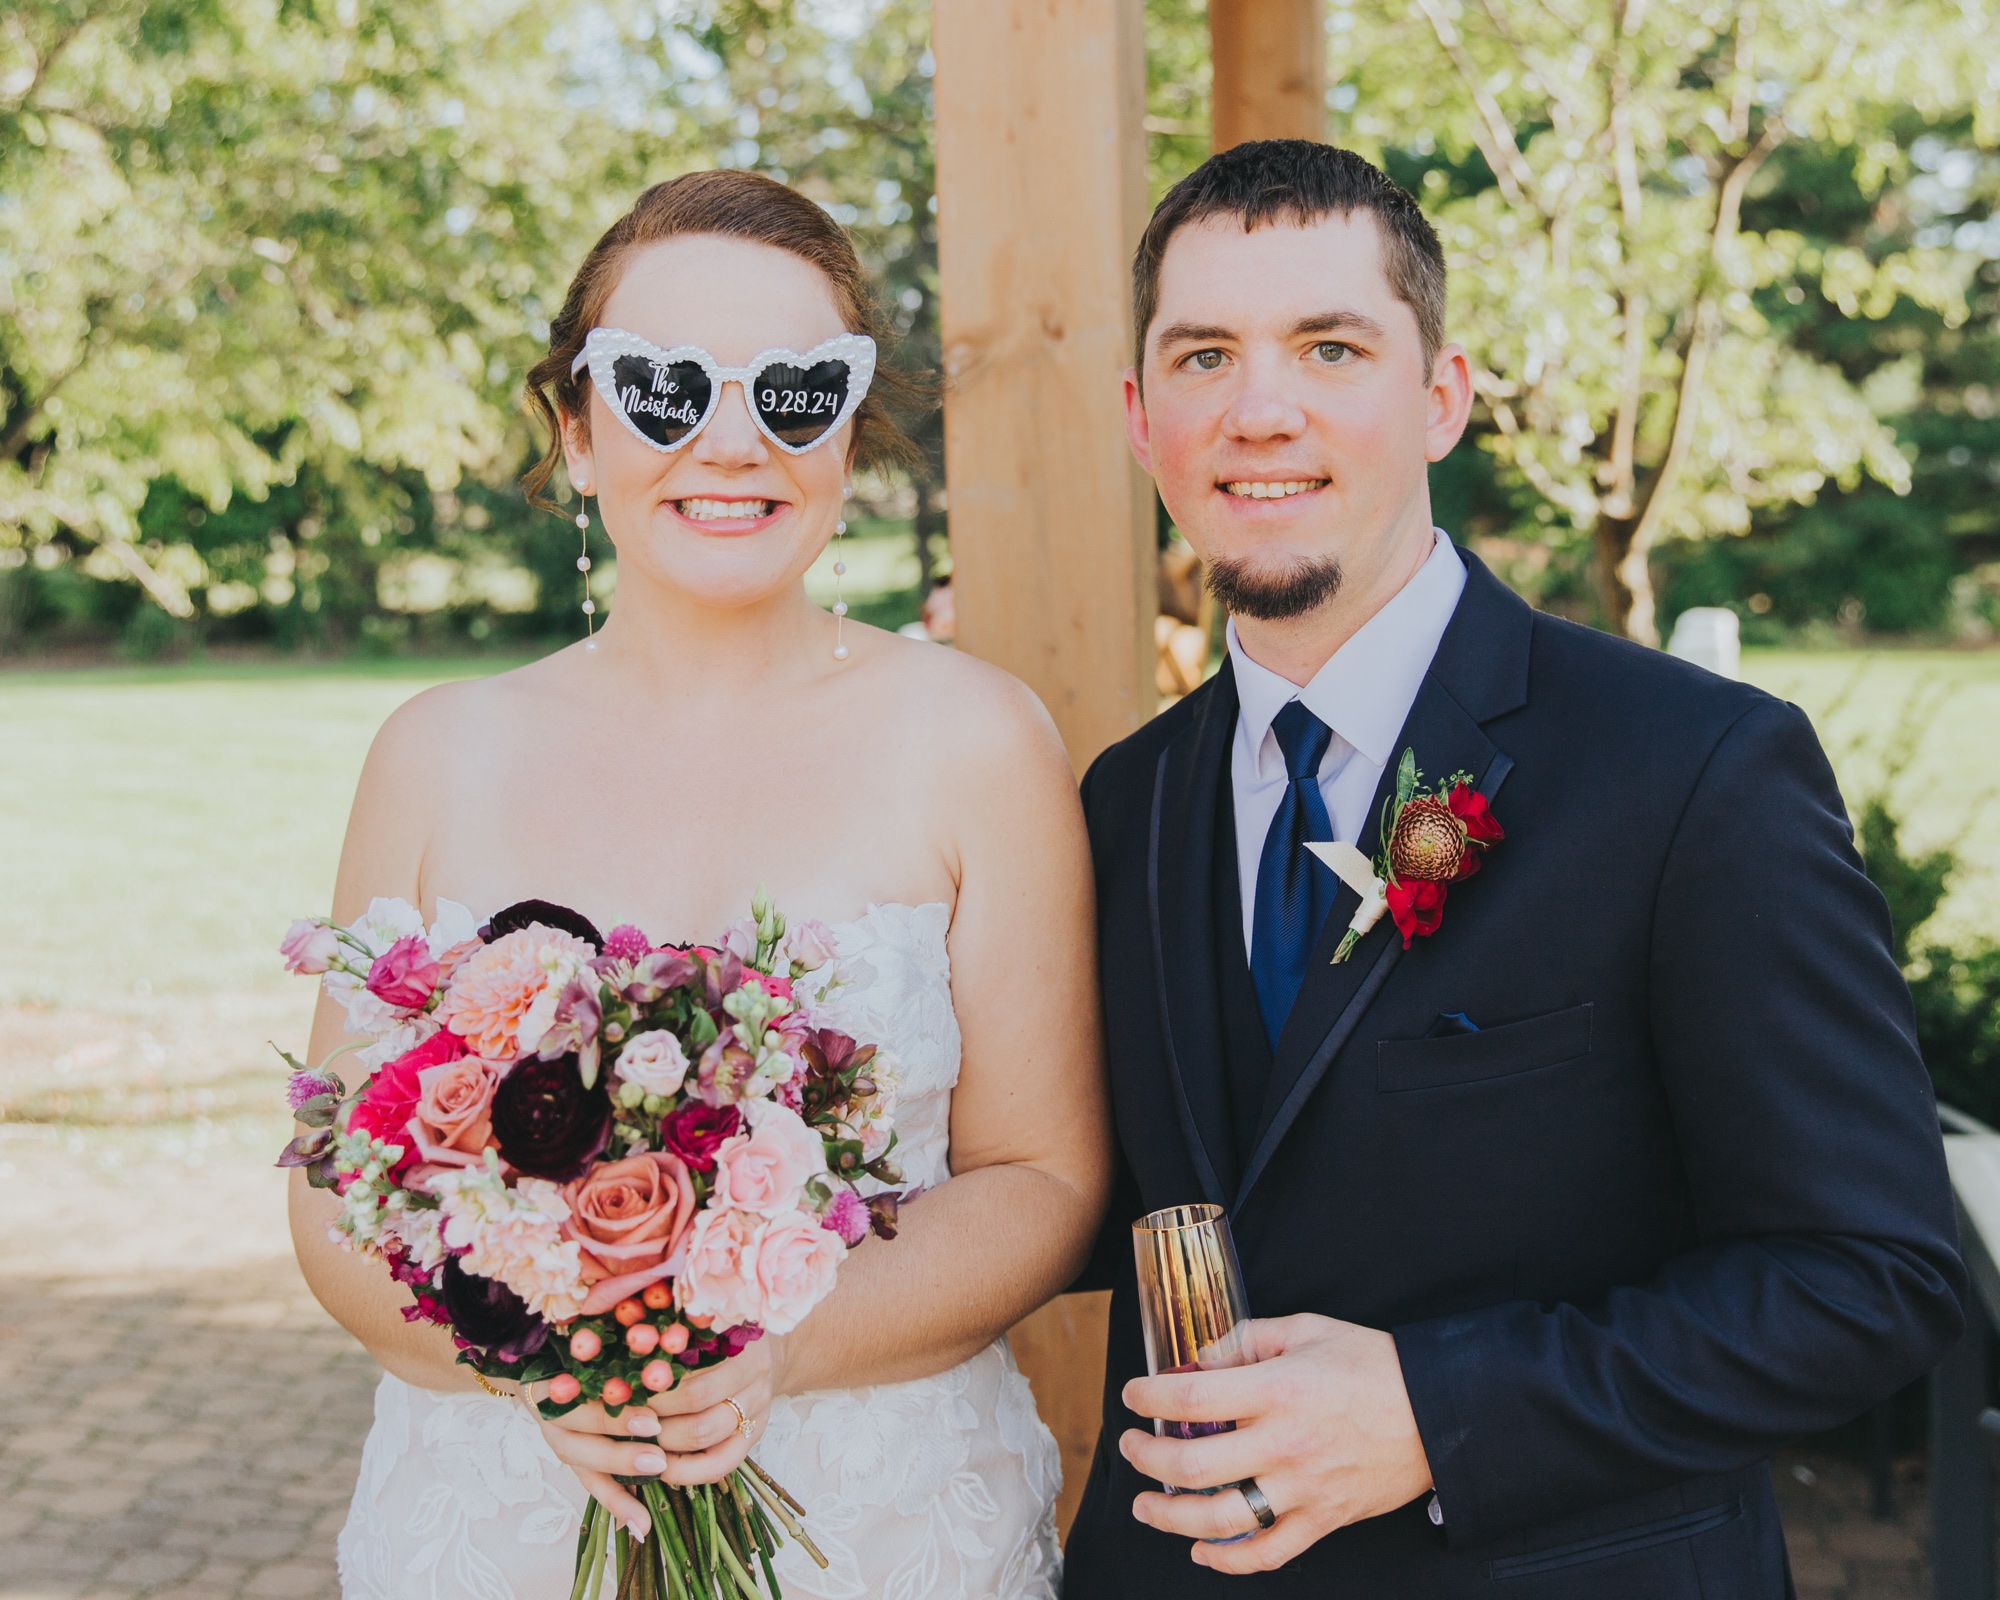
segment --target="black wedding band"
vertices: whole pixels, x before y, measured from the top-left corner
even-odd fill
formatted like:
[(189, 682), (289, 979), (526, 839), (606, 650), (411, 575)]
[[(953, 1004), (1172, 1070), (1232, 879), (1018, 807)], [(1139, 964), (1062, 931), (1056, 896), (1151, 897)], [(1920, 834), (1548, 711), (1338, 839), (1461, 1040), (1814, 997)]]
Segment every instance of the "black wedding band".
[(1268, 1500), (1254, 1479), (1246, 1479), (1236, 1485), (1253, 1515), (1259, 1528), (1267, 1531), (1275, 1524), (1277, 1517)]

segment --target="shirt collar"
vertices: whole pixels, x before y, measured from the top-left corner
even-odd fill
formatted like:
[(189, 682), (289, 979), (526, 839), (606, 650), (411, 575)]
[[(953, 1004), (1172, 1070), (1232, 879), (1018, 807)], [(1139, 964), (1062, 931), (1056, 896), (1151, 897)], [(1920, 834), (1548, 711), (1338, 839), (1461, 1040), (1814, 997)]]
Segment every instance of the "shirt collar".
[(1296, 699), (1377, 768), (1385, 766), (1465, 585), (1466, 571), (1449, 537), (1434, 529), (1434, 550), (1409, 581), (1335, 653), (1303, 688), (1251, 660), (1242, 647), (1232, 618), (1225, 631), (1235, 675), (1242, 732), (1260, 764), (1271, 723), (1286, 704)]

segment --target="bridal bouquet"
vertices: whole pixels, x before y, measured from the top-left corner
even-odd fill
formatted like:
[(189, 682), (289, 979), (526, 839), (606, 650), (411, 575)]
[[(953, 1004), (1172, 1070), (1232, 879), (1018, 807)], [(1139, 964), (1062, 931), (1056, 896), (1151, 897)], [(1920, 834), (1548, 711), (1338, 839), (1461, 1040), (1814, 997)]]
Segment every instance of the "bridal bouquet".
[[(366, 1077), (351, 1094), (328, 1060), (312, 1068), (291, 1057), (290, 1106), (307, 1129), (279, 1158), (340, 1195), (335, 1240), (380, 1261), (413, 1295), (404, 1317), (445, 1325), (475, 1373), (546, 1384), (545, 1417), (594, 1400), (614, 1415), (770, 1333), (790, 1332), (830, 1290), (842, 1259), (870, 1233), (895, 1236), (894, 1066), (883, 1051), (816, 1023), (797, 983), (831, 962), (831, 937), (817, 923), (788, 927), (763, 894), (717, 947), (660, 947), (631, 925), (602, 935), (580, 914), (540, 901), (518, 903), (478, 928), (466, 908), (442, 900), (434, 927), (405, 901), (377, 899), (351, 927), (313, 918), (293, 923), (281, 946), (289, 970), (318, 976), (343, 1007)], [(750, 1461), (721, 1484), (684, 1489), (643, 1478), (632, 1485), (651, 1510), (654, 1538), (637, 1543), (593, 1500), (585, 1510), (573, 1600), (597, 1597), (609, 1561), (621, 1595), (663, 1600), (757, 1600), (757, 1576), (779, 1595), (771, 1560), (780, 1526), (820, 1558), (796, 1519), (801, 1508)]]

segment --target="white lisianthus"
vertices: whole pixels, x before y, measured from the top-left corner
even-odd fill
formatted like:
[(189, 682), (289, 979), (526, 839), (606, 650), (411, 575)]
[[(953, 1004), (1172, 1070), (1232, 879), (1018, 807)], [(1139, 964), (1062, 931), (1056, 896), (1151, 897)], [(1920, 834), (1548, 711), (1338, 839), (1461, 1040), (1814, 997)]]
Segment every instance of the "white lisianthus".
[(502, 1177), (494, 1153), (488, 1150), (486, 1164), (439, 1175), (434, 1181), (443, 1214), (442, 1238), (448, 1247), (462, 1251), (464, 1270), (502, 1283), (520, 1297), (532, 1313), (559, 1324), (580, 1314), (585, 1298), (578, 1244), (562, 1237), (562, 1225), (571, 1215), (559, 1185), (542, 1179), (523, 1178), (511, 1189)]
[[(374, 1044), (356, 1054), (357, 1063), (372, 1073), (401, 1057), (440, 1031), (438, 1022), (427, 1013), (403, 1016), (391, 1013), (386, 1031), (376, 1030), (378, 1036)], [(354, 1024), (354, 1008), (349, 1007), (349, 1029), (354, 1032), (367, 1032)], [(360, 992), (361, 999), (382, 1004), (364, 990)]]
[(436, 901), (438, 916), (428, 933), (428, 945), (433, 959), (441, 959), (448, 950), (476, 938), (478, 925), (469, 908), (457, 902), (441, 898)]
[(648, 1030), (632, 1036), (623, 1047), (613, 1070), (615, 1077), (633, 1085), (647, 1095), (664, 1097), (676, 1094), (682, 1087), (690, 1064), (678, 1039), (667, 1030)]

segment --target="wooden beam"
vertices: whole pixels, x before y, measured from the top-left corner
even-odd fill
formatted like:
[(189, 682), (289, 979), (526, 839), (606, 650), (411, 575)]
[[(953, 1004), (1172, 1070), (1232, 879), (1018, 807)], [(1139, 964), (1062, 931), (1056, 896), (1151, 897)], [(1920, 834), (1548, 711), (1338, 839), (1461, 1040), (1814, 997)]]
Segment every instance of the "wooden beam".
[(1209, 0), (1212, 68), (1212, 146), (1219, 151), (1249, 140), (1276, 138), (1325, 139), (1325, 37), (1323, 0)]
[(1145, 218), (1143, 17), (1140, 0), (934, 0), (933, 19), (947, 490), (959, 646), (1023, 678), (1053, 714), (1077, 769), (1155, 713), (1153, 621), (1157, 605), (1151, 487), (1131, 460), (1124, 437), (1118, 385), (1131, 360), (1129, 260)]
[[(947, 493), (959, 646), (1020, 676), (1048, 706), (1079, 774), (1098, 752), (1154, 715), (1157, 589), (1152, 487), (1129, 457), (1121, 421), (1120, 378), (1131, 359), (1129, 262), (1145, 219), (1143, 0), (933, 0), (933, 33)], [(1014, 1329), (1015, 1353), (1063, 1453), (1064, 1485), (1057, 1518), (1065, 1536), (1081, 1494), (1100, 1418), (1108, 1296), (1059, 1298)]]

